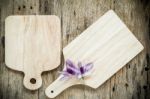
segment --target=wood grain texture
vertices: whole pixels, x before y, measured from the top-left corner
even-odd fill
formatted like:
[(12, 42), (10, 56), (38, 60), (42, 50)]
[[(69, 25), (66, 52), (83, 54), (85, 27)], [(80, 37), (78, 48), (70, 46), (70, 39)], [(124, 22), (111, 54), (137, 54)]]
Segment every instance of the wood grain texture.
[(51, 15), (25, 15), (23, 16), (8, 16), (5, 20), (5, 62), (6, 66), (14, 70), (18, 71), (22, 71), (24, 74), (24, 82), (23, 80), (24, 85), (27, 89), (34, 90), (38, 89), (42, 84), (41, 73), (45, 71), (49, 71), (56, 68), (60, 65), (61, 45), (60, 20), (57, 16)]
[(64, 92), (59, 95), (56, 99), (149, 99), (150, 97), (150, 37), (150, 4), (149, 0), (0, 0), (0, 40), (1, 38), (0, 47), (0, 99), (47, 99), (44, 92), (45, 88), (51, 83), (58, 77), (57, 70), (62, 70), (63, 66), (62, 65), (57, 69), (50, 72), (45, 72), (42, 77), (43, 81), (43, 86), (39, 90), (35, 91), (30, 91), (25, 89), (22, 85), (23, 78), (23, 74), (13, 71), (5, 67), (4, 58), (4, 48), (5, 50), (4, 41), (4, 34), (5, 32), (4, 21), (7, 16), (17, 14), (21, 15), (28, 14), (48, 14), (46, 15), (54, 14), (60, 17), (61, 19), (62, 36), (63, 46), (64, 47), (96, 20), (107, 11), (112, 8), (125, 23), (138, 39), (143, 44), (145, 49), (141, 54), (136, 57), (122, 69), (96, 90), (94, 90), (85, 86), (74, 86), (68, 89)]

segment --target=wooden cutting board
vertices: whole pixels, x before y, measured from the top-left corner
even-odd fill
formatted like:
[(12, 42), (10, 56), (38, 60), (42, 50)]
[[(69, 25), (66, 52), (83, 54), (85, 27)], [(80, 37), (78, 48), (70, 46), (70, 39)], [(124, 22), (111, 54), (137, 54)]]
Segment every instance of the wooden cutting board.
[(5, 52), (5, 60), (6, 66), (14, 70), (21, 71), (24, 73), (24, 82), (23, 80), (24, 85), (27, 89), (34, 90), (39, 88), (42, 84), (41, 73), (44, 71), (48, 71), (53, 69), (59, 66), (60, 62), (61, 44), (61, 37), (60, 20), (57, 16), (51, 15), (28, 15), (24, 16), (10, 16), (6, 18), (5, 23), (5, 47), (6, 45)]
[[(131, 32), (120, 19), (111, 9), (93, 24), (74, 40), (63, 49), (63, 53), (64, 55), (65, 61), (68, 59), (72, 61), (76, 64), (79, 62), (86, 63), (92, 62), (93, 64), (93, 68), (94, 72), (87, 78), (84, 78), (84, 80), (80, 80), (76, 78), (71, 78), (67, 80), (63, 80), (61, 79), (63, 75), (61, 75), (51, 84), (48, 87), (45, 92), (48, 97), (53, 98), (55, 97), (67, 88), (74, 85), (81, 84), (86, 85), (93, 88), (97, 88), (101, 85), (119, 70), (139, 53), (143, 50), (143, 46), (141, 44), (135, 37)], [(64, 71), (66, 67), (66, 64), (64, 64)]]

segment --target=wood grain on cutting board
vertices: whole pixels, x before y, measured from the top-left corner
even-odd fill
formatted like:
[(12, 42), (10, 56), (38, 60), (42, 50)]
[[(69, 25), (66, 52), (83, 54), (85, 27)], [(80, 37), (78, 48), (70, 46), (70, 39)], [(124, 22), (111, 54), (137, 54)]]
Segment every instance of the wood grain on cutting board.
[(24, 83), (25, 87), (29, 89), (34, 90), (38, 88), (42, 85), (41, 73), (44, 71), (48, 71), (53, 69), (59, 66), (60, 62), (61, 50), (61, 40), (60, 25), (60, 21), (58, 17), (53, 15), (51, 16), (46, 16), (42, 15), (42, 16), (35, 15), (31, 15), (29, 16), (10, 16), (6, 18), (5, 23), (5, 33), (5, 59), (6, 65), (10, 68), (15, 70), (24, 72), (25, 77), (24, 78)]
[(63, 49), (64, 59), (66, 60), (70, 60), (77, 66), (78, 62), (82, 62), (82, 65), (89, 63), (93, 63), (93, 72), (87, 77), (83, 77), (83, 81), (80, 79), (76, 79), (78, 78), (72, 79), (70, 76), (69, 80), (62, 80), (60, 79), (64, 76), (62, 75), (61, 75), (51, 84), (49, 86), (46, 90), (46, 95), (52, 98), (56, 97), (57, 95), (71, 86), (75, 85), (80, 84), (86, 85), (92, 88), (97, 88), (105, 82), (126, 64), (131, 60), (144, 49), (141, 43), (137, 40), (133, 34), (120, 19), (113, 10), (110, 10), (107, 12), (95, 22), (84, 31), (76, 38)]

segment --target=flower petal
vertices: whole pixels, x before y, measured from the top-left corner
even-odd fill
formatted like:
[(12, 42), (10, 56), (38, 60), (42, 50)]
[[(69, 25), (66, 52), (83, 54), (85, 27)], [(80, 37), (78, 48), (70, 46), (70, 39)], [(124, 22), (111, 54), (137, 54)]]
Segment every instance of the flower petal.
[(81, 67), (80, 68), (80, 73), (83, 74), (85, 73), (85, 70), (83, 66)]
[(62, 80), (67, 80), (72, 76), (63, 76), (59, 79)]
[(84, 72), (87, 72), (93, 68), (93, 63), (89, 63), (83, 66), (84, 70)]
[(86, 72), (81, 76), (85, 77), (90, 76), (93, 72), (93, 70), (89, 70), (91, 71)]
[(63, 76), (59, 79), (62, 80), (66, 80), (70, 78), (71, 76), (71, 75), (67, 73), (69, 72), (63, 71), (59, 71), (59, 73)]
[(73, 75), (75, 75), (81, 72), (80, 71), (78, 68), (68, 67), (66, 69), (67, 72)]
[(66, 61), (66, 66), (69, 67), (67, 66), (71, 67), (75, 67), (74, 63), (70, 60), (68, 58)]
[(71, 60), (67, 59), (66, 62), (66, 71), (70, 74), (75, 75), (79, 73), (80, 73), (79, 69), (75, 66)]
[(91, 75), (93, 66), (93, 63), (89, 63), (84, 65), (80, 62), (78, 62), (78, 67), (76, 67), (76, 66), (71, 60), (67, 59), (66, 62), (66, 69), (65, 67), (64, 71), (60, 72), (62, 74), (62, 78), (60, 79), (68, 79), (72, 77), (75, 77), (79, 79), (83, 77), (85, 77)]

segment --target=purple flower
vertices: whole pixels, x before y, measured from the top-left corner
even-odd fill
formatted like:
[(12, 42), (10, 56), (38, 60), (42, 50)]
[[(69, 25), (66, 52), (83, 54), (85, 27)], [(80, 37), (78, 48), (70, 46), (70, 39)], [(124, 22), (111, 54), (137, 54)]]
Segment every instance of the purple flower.
[(67, 59), (66, 62), (66, 69), (64, 71), (60, 72), (63, 76), (61, 79), (67, 78), (67, 79), (71, 77), (77, 77), (79, 79), (89, 75), (91, 70), (93, 67), (93, 63), (84, 64), (84, 65), (80, 62), (78, 62), (78, 66), (75, 65), (71, 60)]

